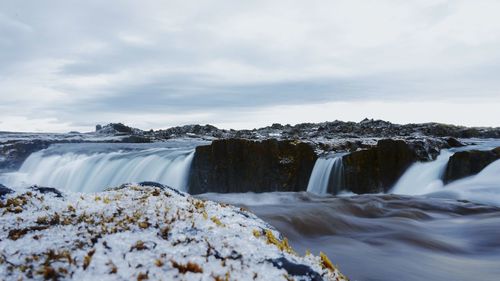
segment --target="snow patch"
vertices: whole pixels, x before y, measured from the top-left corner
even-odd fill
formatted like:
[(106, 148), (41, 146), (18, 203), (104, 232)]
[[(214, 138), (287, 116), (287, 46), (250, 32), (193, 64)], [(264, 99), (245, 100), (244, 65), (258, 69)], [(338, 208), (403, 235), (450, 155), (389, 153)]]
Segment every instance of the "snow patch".
[(51, 193), (43, 194), (32, 189), (8, 195), (0, 201), (2, 220), (0, 232), (0, 279), (11, 280), (27, 279), (42, 280), (46, 279), (63, 280), (260, 280), (346, 280), (324, 254), (300, 256), (296, 254), (279, 232), (252, 214), (240, 208), (199, 199), (161, 185), (153, 186), (128, 185), (98, 193), (66, 193), (60, 198)]

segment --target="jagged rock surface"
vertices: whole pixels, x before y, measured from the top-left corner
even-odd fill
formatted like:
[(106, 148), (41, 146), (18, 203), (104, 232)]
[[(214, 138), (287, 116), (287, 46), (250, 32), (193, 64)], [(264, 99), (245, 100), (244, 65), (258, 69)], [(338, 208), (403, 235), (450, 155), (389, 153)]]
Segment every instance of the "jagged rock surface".
[[(400, 125), (380, 120), (366, 119), (358, 123), (338, 121), (318, 123), (305, 123), (292, 126), (277, 124), (263, 128), (248, 130), (224, 130), (211, 125), (189, 125), (160, 130), (152, 130), (146, 131), (127, 126), (121, 123), (113, 123), (103, 126), (97, 125), (95, 132), (90, 133), (50, 134), (14, 133), (0, 132), (0, 170), (13, 170), (18, 169), (22, 162), (32, 153), (45, 148), (54, 143), (79, 142), (107, 142), (144, 143), (160, 141), (175, 138), (198, 138), (207, 140), (237, 138), (255, 140), (275, 139), (282, 140), (300, 140), (312, 143), (319, 152), (332, 151), (354, 151), (371, 147), (381, 138), (403, 138), (410, 141), (416, 138), (438, 140), (443, 137), (467, 138), (471, 137), (486, 138), (500, 138), (500, 128), (472, 128), (434, 123)], [(456, 141), (448, 145), (459, 145)]]
[(153, 131), (141, 131), (140, 134), (156, 139), (187, 137), (237, 138), (252, 139), (265, 139), (269, 138), (286, 139), (314, 139), (323, 138), (327, 139), (344, 138), (364, 138), (375, 137), (380, 138), (401, 137), (421, 137), (425, 136), (429, 137), (480, 138), (500, 138), (500, 128), (480, 127), (471, 127), (459, 126), (437, 123), (408, 124), (402, 125), (380, 120), (366, 119), (360, 122), (351, 122), (337, 121), (317, 123), (303, 123), (295, 125), (286, 125), (276, 124), (258, 129), (244, 130), (230, 130), (220, 129), (211, 125), (190, 125), (174, 127), (168, 129)]

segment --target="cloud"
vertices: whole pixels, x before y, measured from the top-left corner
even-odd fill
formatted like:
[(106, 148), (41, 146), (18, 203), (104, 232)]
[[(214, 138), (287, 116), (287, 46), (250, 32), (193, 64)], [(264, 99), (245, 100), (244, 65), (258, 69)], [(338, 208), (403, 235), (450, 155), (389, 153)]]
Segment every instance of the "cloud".
[[(130, 116), (149, 116), (158, 120), (141, 123), (162, 127), (162, 124), (199, 122), (228, 124), (225, 113), (236, 112), (248, 115), (241, 120), (252, 120), (251, 114), (259, 112), (275, 119), (265, 108), (288, 107), (336, 103), (377, 102), (406, 103), (435, 100), (446, 104), (461, 104), (464, 100), (499, 105), (500, 82), (496, 76), (500, 69), (500, 21), (496, 13), (500, 8), (498, 1), (453, 1), (449, 0), (395, 1), (253, 1), (247, 2), (223, 0), (192, 4), (185, 1), (82, 1), (20, 1), (0, 3), (0, 115), (4, 129), (7, 119), (31, 126), (27, 120), (42, 120), (35, 125), (50, 130), (78, 128), (108, 121), (125, 121)], [(477, 114), (478, 122), (489, 123), (486, 116)], [(393, 121), (404, 120), (393, 113)], [(428, 119), (415, 117), (415, 122)], [(374, 116), (379, 109), (372, 109)]]

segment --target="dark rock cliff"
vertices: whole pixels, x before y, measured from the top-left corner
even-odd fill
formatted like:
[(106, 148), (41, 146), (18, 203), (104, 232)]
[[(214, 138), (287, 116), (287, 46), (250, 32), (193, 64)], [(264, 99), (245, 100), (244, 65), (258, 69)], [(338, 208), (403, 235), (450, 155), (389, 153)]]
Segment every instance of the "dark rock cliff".
[(375, 147), (368, 149), (354, 152), (343, 157), (344, 175), (344, 189), (360, 194), (369, 193), (386, 192), (391, 188), (410, 165), (416, 161), (420, 160), (415, 148), (402, 140), (397, 140), (385, 139), (379, 141)]
[(197, 147), (189, 175), (189, 193), (194, 194), (209, 192), (219, 192), (224, 193), (237, 192), (301, 191), (306, 190), (309, 178), (317, 157), (312, 146), (306, 143), (290, 141), (280, 141), (273, 139), (261, 141), (253, 141), (241, 139), (214, 140), (211, 145)]
[(458, 152), (451, 156), (446, 169), (443, 181), (447, 183), (479, 173), (480, 171), (493, 162), (500, 159), (500, 147), (489, 151), (480, 151), (476, 150), (464, 151)]
[[(314, 166), (317, 156), (310, 144), (299, 142), (274, 140), (256, 141), (239, 139), (216, 140), (210, 145), (196, 147), (196, 152), (193, 160), (189, 177), (189, 193), (194, 194), (209, 192), (219, 192), (224, 193), (235, 192), (302, 191), (306, 190), (310, 175)], [(376, 145), (370, 148), (353, 152), (343, 157), (343, 166), (342, 189), (361, 194), (368, 193), (386, 192), (391, 188), (410, 165), (417, 161), (428, 161), (430, 158), (423, 143), (400, 140), (385, 139), (379, 141)], [(339, 188), (329, 186), (329, 193)], [(335, 183), (330, 180), (330, 186)]]

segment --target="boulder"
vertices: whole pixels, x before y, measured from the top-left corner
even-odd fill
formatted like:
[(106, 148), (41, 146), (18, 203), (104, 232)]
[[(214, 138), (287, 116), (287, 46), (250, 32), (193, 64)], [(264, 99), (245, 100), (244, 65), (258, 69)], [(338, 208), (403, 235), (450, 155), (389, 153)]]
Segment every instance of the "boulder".
[(464, 144), (458, 140), (454, 138), (450, 137), (451, 138), (447, 138), (446, 141), (450, 147), (454, 148), (457, 147), (462, 147), (466, 145)]
[(197, 147), (189, 174), (189, 193), (194, 194), (209, 192), (218, 192), (222, 193), (239, 192), (306, 191), (310, 175), (314, 166), (317, 156), (312, 147), (307, 143), (291, 141), (280, 141), (272, 139), (261, 141), (254, 141), (242, 139), (224, 139), (214, 141), (209, 145)]
[(14, 192), (15, 191), (11, 189), (2, 184), (0, 184), (0, 199), (4, 197), (6, 195)]
[(78, 193), (68, 192), (66, 197), (45, 196), (41, 198), (31, 192), (14, 194), (5, 204), (0, 203), (0, 211), (2, 215), (0, 272), (2, 280), (253, 280), (259, 281), (274, 280), (310, 280), (343, 281), (348, 280), (324, 253), (300, 255), (290, 246), (288, 240), (274, 228), (251, 213), (238, 207), (198, 199), (185, 194), (181, 196), (169, 189), (163, 189), (142, 183), (146, 186), (131, 185), (96, 193)]
[(141, 135), (144, 133), (142, 130), (125, 125), (122, 123), (110, 123), (104, 126), (98, 125), (96, 125), (96, 133), (100, 135)]
[(414, 147), (402, 140), (383, 139), (379, 141), (375, 147), (369, 149), (353, 152), (343, 157), (344, 179), (344, 189), (360, 194), (367, 193), (371, 193), (386, 192), (391, 188), (410, 165), (419, 159)]
[(46, 187), (34, 185), (28, 188), (32, 190), (38, 192), (42, 194), (51, 194), (55, 196), (56, 197), (63, 197), (63, 196), (62, 192), (55, 188), (51, 187)]
[(451, 156), (447, 165), (443, 181), (447, 183), (470, 176), (474, 175), (478, 173), (487, 166), (496, 160), (500, 159), (500, 147), (489, 151), (484, 151), (474, 150), (457, 152)]

